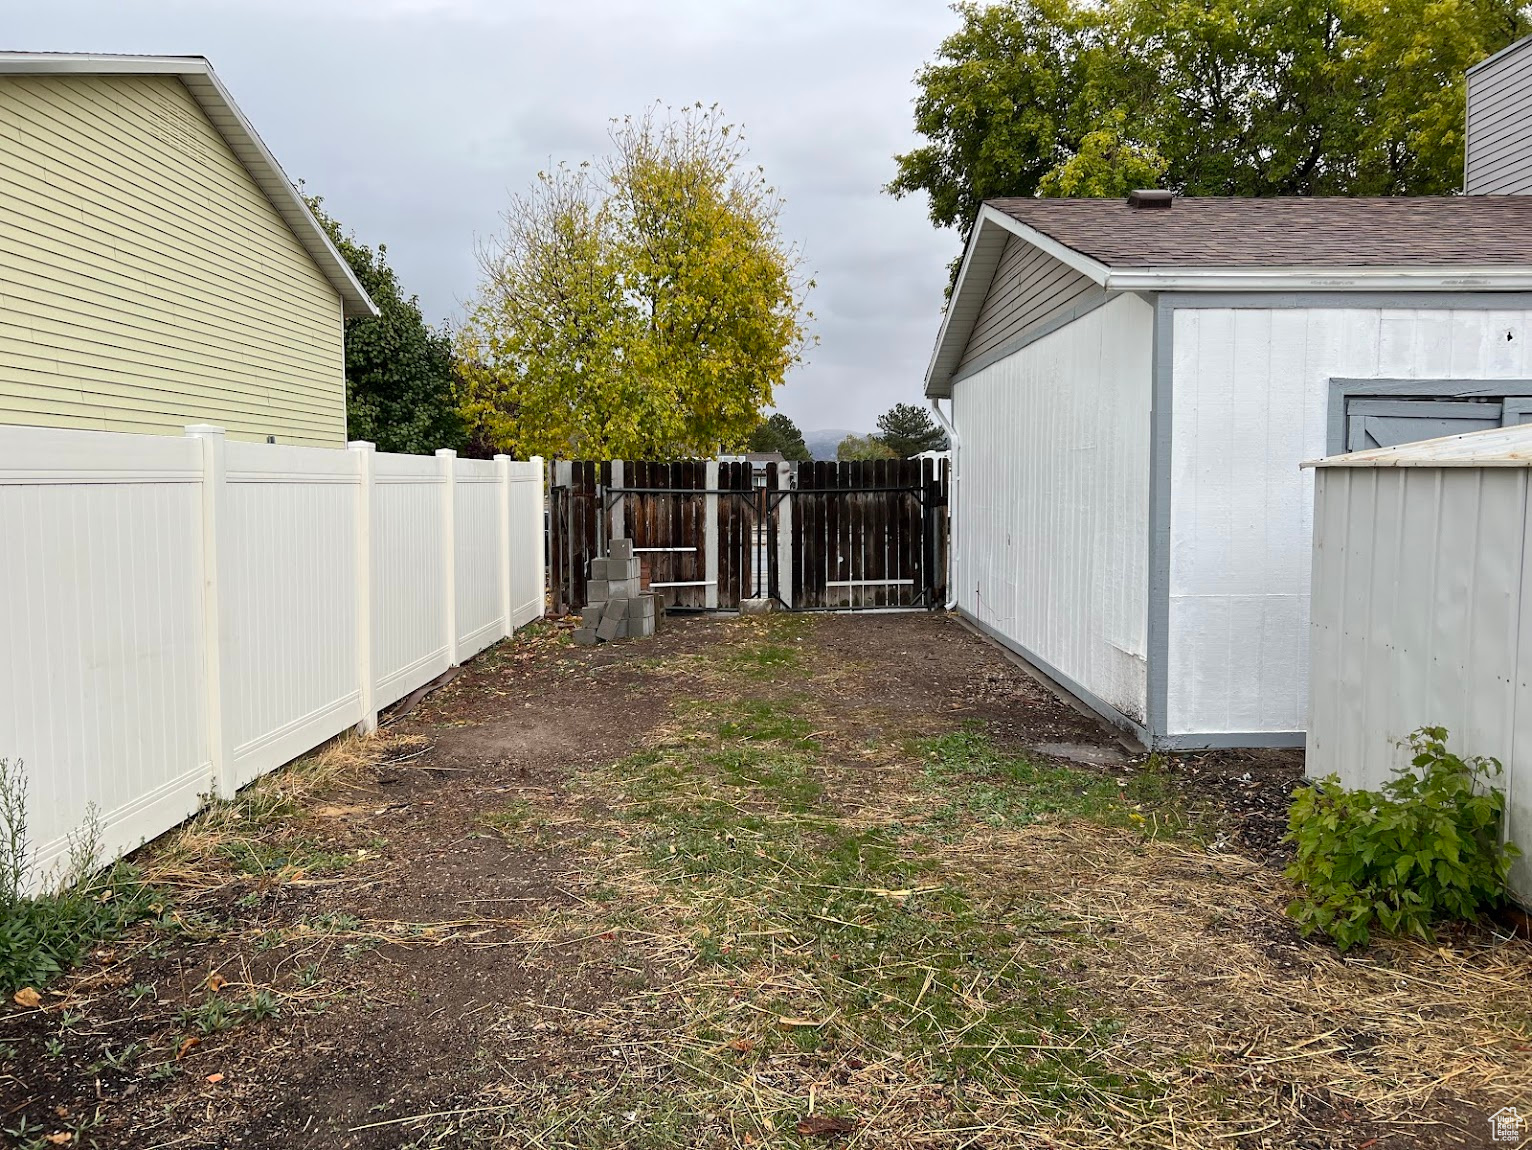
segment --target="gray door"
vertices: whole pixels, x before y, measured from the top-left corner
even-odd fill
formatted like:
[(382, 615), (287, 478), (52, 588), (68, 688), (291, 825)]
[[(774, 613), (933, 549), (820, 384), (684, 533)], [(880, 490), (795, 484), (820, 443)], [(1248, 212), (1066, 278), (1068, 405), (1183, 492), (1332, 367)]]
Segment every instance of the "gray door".
[(1517, 396), (1466, 399), (1346, 397), (1346, 451), (1355, 451), (1391, 446), (1532, 421), (1532, 397)]

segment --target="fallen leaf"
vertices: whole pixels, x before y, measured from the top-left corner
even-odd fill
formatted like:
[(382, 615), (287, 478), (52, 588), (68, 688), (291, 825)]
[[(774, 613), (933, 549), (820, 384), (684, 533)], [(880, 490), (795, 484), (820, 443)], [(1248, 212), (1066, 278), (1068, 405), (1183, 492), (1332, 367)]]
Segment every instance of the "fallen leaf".
[(31, 987), (24, 987), (13, 994), (13, 1000), (17, 1005), (28, 1008), (36, 1008), (40, 1006), (42, 1001), (41, 996), (37, 990)]
[(832, 1136), (850, 1133), (856, 1126), (856, 1121), (841, 1116), (811, 1115), (800, 1120), (795, 1127), (799, 1135), (812, 1136)]
[(219, 972), (213, 971), (208, 977), (206, 981), (206, 985), (209, 991), (215, 993), (221, 989), (227, 984), (227, 980)]
[(192, 1048), (200, 1044), (201, 1039), (196, 1037), (188, 1037), (182, 1041), (177, 1051), (176, 1058), (177, 1061), (181, 1060)]
[(57, 1132), (46, 1136), (46, 1141), (51, 1144), (60, 1145), (68, 1144), (73, 1138), (72, 1134), (67, 1132)]
[(738, 1038), (730, 1041), (726, 1044), (727, 1048), (740, 1053), (747, 1053), (754, 1049), (754, 1044), (750, 1040), (742, 1038)]
[(216, 1084), (221, 1083), (224, 1079), (224, 1075), (221, 1073), (213, 1073), (206, 1076), (206, 1081), (212, 1084)]

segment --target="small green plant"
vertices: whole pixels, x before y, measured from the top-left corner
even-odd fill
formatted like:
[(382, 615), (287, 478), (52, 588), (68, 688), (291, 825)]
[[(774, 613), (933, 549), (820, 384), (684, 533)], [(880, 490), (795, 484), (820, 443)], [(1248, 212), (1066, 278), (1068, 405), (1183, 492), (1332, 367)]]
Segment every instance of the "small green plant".
[(82, 826), (69, 840), (69, 854), (62, 870), (41, 894), (28, 894), (33, 860), (26, 825), (26, 767), (18, 761), (0, 759), (0, 992), (10, 993), (25, 986), (42, 986), (76, 962), (88, 947), (112, 936), (148, 914), (156, 894), (129, 865), (120, 862), (101, 871), (101, 822), (92, 806)]
[(177, 1022), (184, 1029), (205, 1036), (227, 1030), (248, 1022), (258, 1022), (280, 1014), (280, 1000), (269, 990), (261, 989), (253, 992), (244, 999), (228, 999), (212, 993), (199, 1004), (186, 1006), (178, 1013)]
[(1298, 852), (1286, 871), (1306, 892), (1287, 908), (1305, 936), (1318, 932), (1328, 935), (1341, 951), (1369, 942), (1372, 928), (1432, 940), (1432, 924), (1447, 919), (1470, 919), (1503, 901), (1508, 870), (1520, 851), (1499, 837), (1506, 798), (1490, 783), (1502, 770), (1499, 760), (1478, 756), (1463, 758), (1446, 749), (1447, 729), (1423, 726), (1408, 738), (1414, 759), (1379, 791), (1347, 791), (1334, 774), (1294, 793), (1287, 838)]
[(89, 808), (83, 826), (71, 837), (68, 857), (58, 881), (46, 884), (50, 889), (34, 896), (28, 890), (32, 859), (27, 830), (27, 777), (23, 762), (0, 759), (0, 991), (6, 994), (25, 986), (40, 987), (74, 963), (86, 949), (147, 915), (156, 895), (134, 868), (122, 863), (100, 870), (100, 822), (94, 807)]

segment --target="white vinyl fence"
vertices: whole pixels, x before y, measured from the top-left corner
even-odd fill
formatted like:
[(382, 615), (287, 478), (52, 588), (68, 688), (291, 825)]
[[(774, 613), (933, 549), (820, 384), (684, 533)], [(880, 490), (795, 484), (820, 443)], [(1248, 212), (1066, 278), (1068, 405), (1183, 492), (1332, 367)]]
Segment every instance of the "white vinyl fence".
[(449, 450), (430, 457), (381, 454), (362, 442), (345, 451), (226, 441), (221, 429), (197, 425), (184, 438), (0, 426), (0, 758), (24, 761), (30, 780), (28, 812), (39, 877), (50, 871), (94, 806), (108, 856), (119, 856), (194, 814), (208, 794), (232, 795), (238, 788), (350, 727), (374, 729), (378, 711), (544, 612), (544, 496), (542, 462), (458, 460)]

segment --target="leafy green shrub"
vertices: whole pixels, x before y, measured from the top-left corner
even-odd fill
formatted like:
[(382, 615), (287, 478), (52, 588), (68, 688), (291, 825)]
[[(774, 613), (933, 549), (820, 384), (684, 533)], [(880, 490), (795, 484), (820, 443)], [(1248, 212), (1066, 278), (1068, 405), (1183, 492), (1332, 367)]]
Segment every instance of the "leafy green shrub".
[(99, 869), (99, 826), (92, 811), (83, 829), (73, 837), (63, 880), (56, 891), (28, 898), (27, 881), (32, 862), (26, 824), (26, 776), (22, 762), (0, 759), (0, 993), (7, 995), (23, 987), (40, 987), (76, 962), (86, 949), (151, 913), (156, 896), (133, 867), (120, 862), (104, 870)]
[(1294, 791), (1287, 838), (1298, 850), (1286, 873), (1307, 890), (1287, 908), (1305, 936), (1318, 931), (1328, 935), (1342, 951), (1369, 941), (1371, 927), (1431, 940), (1431, 924), (1446, 919), (1469, 919), (1504, 900), (1506, 875), (1519, 850), (1499, 839), (1505, 796), (1489, 782), (1503, 770), (1497, 759), (1476, 756), (1465, 759), (1446, 750), (1447, 729), (1423, 726), (1408, 738), (1415, 757), (1378, 791), (1346, 791), (1334, 775)]

